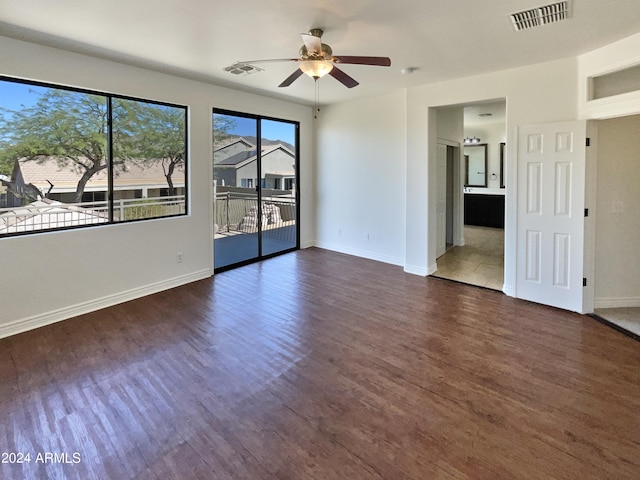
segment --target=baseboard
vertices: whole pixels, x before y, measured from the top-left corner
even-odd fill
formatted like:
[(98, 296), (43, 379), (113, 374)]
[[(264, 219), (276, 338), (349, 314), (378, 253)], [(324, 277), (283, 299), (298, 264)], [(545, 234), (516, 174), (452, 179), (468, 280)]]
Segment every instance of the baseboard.
[(312, 246), (324, 249), (369, 259), (403, 267), (403, 270), (407, 273), (422, 276), (427, 276), (435, 272), (437, 268), (435, 264), (429, 269), (404, 264), (404, 259), (383, 255), (368, 251), (357, 249), (346, 248), (340, 245), (322, 242), (314, 242)]
[(430, 269), (427, 269), (423, 267), (414, 266), (410, 265), (406, 265), (405, 264), (404, 269), (405, 272), (410, 274), (417, 275), (425, 277), (429, 275), (434, 272), (429, 272)]
[(504, 294), (511, 297), (515, 297), (516, 296), (516, 292), (514, 287), (510, 285), (504, 284), (502, 290)]
[(625, 335), (638, 341), (640, 341), (640, 335), (637, 334), (623, 327), (612, 321), (610, 321), (594, 313), (590, 313), (588, 316), (609, 327)]
[(403, 259), (385, 255), (378, 254), (378, 253), (360, 249), (346, 248), (344, 246), (340, 245), (322, 242), (315, 242), (316, 247), (324, 249), (368, 259), (399, 266), (403, 266)]
[(640, 307), (640, 297), (612, 297), (608, 298), (598, 298), (594, 299), (594, 309), (603, 308), (615, 308), (636, 307)]
[(304, 249), (316, 246), (315, 242), (311, 241), (308, 241), (301, 244), (300, 247), (302, 249)]
[(212, 273), (211, 268), (181, 276), (115, 294), (110, 295), (53, 311), (14, 321), (0, 326), (0, 338), (3, 338), (78, 316), (122, 303), (199, 280), (211, 277)]

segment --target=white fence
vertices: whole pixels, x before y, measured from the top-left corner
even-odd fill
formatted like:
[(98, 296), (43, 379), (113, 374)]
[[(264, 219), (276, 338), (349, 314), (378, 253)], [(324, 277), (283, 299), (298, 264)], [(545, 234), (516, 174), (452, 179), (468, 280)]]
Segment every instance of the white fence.
[[(46, 230), (74, 226), (98, 224), (109, 222), (109, 205), (108, 201), (96, 202), (88, 202), (69, 204), (45, 199), (37, 201), (25, 206), (5, 208), (0, 209), (0, 235), (5, 234)], [(139, 199), (124, 199), (114, 201), (113, 210), (113, 222), (153, 218), (185, 213), (185, 195), (173, 196)]]

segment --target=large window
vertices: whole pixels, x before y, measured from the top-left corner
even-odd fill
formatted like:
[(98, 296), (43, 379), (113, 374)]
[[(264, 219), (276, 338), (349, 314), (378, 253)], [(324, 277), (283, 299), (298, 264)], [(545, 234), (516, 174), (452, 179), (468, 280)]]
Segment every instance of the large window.
[(0, 236), (33, 233), (43, 231), (181, 215), (187, 214), (187, 108), (182, 106), (23, 81), (0, 77)]

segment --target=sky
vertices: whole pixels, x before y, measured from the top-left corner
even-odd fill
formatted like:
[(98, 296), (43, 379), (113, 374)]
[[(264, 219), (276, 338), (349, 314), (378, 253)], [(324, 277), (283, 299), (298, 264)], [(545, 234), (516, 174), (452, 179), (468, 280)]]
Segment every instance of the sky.
[[(280, 140), (295, 146), (295, 125), (291, 123), (268, 120), (262, 120), (261, 129), (261, 137), (271, 140)], [(243, 136), (256, 136), (256, 119), (237, 116), (233, 116), (227, 115), (235, 121), (235, 128), (227, 133)]]
[(0, 81), (0, 107), (10, 110), (20, 110), (23, 106), (28, 107), (35, 104), (40, 94), (46, 91), (46, 88), (37, 86), (5, 81)]
[[(34, 105), (40, 95), (46, 91), (46, 87), (42, 87), (20, 83), (0, 80), (0, 107), (9, 110), (17, 110)], [(271, 120), (262, 120), (262, 137), (271, 140), (280, 140), (295, 146), (295, 127), (293, 123), (282, 122)], [(244, 117), (234, 116), (235, 124), (232, 134), (248, 136), (256, 136), (256, 120)]]

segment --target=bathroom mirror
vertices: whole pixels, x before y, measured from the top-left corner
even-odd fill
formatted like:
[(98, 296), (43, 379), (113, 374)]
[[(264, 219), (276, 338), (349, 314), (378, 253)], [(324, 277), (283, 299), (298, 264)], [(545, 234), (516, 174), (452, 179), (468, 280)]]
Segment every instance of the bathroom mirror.
[(487, 144), (478, 144), (474, 145), (464, 145), (465, 169), (465, 187), (487, 187)]
[(500, 188), (505, 188), (504, 176), (504, 172), (505, 152), (506, 144), (502, 141), (500, 144)]

